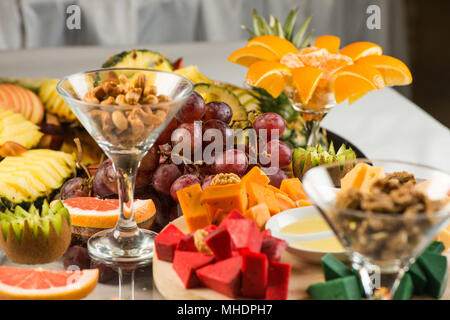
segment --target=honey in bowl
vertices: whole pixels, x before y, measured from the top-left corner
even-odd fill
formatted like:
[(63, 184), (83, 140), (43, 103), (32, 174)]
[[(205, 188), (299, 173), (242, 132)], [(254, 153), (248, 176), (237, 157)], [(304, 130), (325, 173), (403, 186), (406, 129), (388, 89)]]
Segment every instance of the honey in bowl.
[(332, 236), (334, 237), (329, 237), (324, 239), (314, 240), (301, 242), (297, 242), (293, 244), (296, 247), (303, 249), (315, 250), (329, 252), (337, 252), (344, 251), (344, 247), (341, 244), (336, 237)]
[(299, 221), (292, 223), (284, 227), (280, 231), (281, 233), (295, 235), (307, 234), (321, 232), (330, 230), (330, 228), (326, 221), (320, 216), (310, 216), (304, 218)]

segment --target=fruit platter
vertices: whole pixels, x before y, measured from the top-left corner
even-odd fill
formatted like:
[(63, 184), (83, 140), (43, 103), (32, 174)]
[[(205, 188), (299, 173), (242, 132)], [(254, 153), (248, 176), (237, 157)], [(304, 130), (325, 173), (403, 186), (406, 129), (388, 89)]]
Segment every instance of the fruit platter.
[(310, 18), (297, 22), (298, 9), (291, 10), (283, 24), (276, 18), (265, 19), (253, 11), (253, 28), (246, 28), (250, 37), (243, 47), (230, 48), (227, 64), (237, 64), (247, 73), (240, 86), (205, 75), (199, 66), (145, 48), (113, 53), (94, 69), (57, 78), (0, 77), (0, 299), (124, 299), (125, 278), (131, 277), (131, 299), (135, 298), (134, 288), (147, 289), (149, 281), (154, 285), (152, 298), (179, 299), (355, 300), (364, 299), (450, 299), (448, 255), (450, 247), (450, 173), (410, 162), (370, 159), (350, 141), (322, 127), (322, 121), (332, 109), (353, 108), (353, 103), (370, 92), (386, 87), (410, 85), (413, 75), (401, 60), (384, 54), (380, 45), (365, 41), (343, 44), (337, 35), (313, 35), (309, 28)]

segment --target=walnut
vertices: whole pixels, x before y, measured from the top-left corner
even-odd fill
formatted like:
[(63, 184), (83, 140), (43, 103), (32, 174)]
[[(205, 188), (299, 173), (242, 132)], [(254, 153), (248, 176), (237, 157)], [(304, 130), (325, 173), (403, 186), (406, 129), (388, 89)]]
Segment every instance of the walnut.
[(205, 254), (212, 254), (212, 252), (205, 242), (205, 237), (209, 234), (206, 230), (200, 229), (194, 232), (194, 243), (198, 251)]
[(218, 185), (222, 185), (231, 184), (240, 183), (241, 180), (240, 179), (236, 174), (230, 173), (220, 173), (216, 175), (215, 175), (210, 184), (211, 186)]

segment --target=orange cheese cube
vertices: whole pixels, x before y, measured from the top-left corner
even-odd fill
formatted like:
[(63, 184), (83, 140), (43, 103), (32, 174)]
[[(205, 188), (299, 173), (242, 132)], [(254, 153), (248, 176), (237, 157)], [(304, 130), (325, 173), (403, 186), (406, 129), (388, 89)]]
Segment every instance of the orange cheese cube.
[(234, 209), (236, 209), (241, 212), (244, 212), (247, 208), (248, 202), (245, 185), (241, 183), (234, 184), (220, 185), (209, 186), (205, 188), (202, 194), (201, 199), (201, 203), (207, 204), (223, 210), (229, 212)]
[(265, 187), (271, 190), (276, 194), (278, 194), (276, 193), (282, 194), (288, 197), (289, 195), (285, 192), (271, 185), (268, 185)]
[(296, 208), (297, 207), (312, 206), (312, 203), (308, 200), (297, 200), (299, 201), (295, 201)]
[(229, 212), (230, 211), (225, 211), (221, 209), (217, 209), (215, 213), (215, 215), (213, 220), (213, 224), (218, 225), (228, 216)]
[(287, 193), (290, 198), (295, 201), (301, 200), (305, 200), (308, 198), (307, 197), (303, 189), (303, 187), (301, 181), (297, 178), (292, 178), (288, 179), (284, 179), (281, 184), (280, 187), (281, 191)]
[(268, 207), (271, 214), (272, 215), (280, 212), (280, 208), (274, 192), (268, 188), (253, 182), (251, 182), (247, 191), (249, 199), (249, 206), (253, 206), (261, 203), (265, 203)]
[(348, 172), (341, 180), (341, 190), (352, 188), (357, 188), (359, 189), (363, 183), (366, 175), (367, 170), (370, 166), (365, 163), (358, 163), (355, 167)]
[(244, 183), (248, 188), (249, 183), (252, 182), (265, 186), (269, 184), (270, 180), (264, 172), (257, 166), (255, 166), (246, 174), (241, 178), (241, 183)]
[(277, 200), (281, 211), (284, 211), (290, 209), (297, 207), (296, 206), (295, 202), (286, 195), (285, 195), (281, 193), (275, 193), (275, 196)]
[(271, 215), (269, 211), (269, 209), (266, 203), (261, 203), (251, 207), (245, 212), (244, 216), (247, 218), (254, 220), (260, 229), (260, 230), (264, 230), (265, 225), (268, 220), (270, 219)]
[(378, 179), (382, 178), (385, 176), (384, 169), (383, 167), (377, 167), (369, 166), (366, 171), (365, 177), (363, 182), (360, 188), (362, 192), (368, 192), (370, 189), (374, 181)]
[(192, 232), (210, 225), (212, 221), (210, 214), (205, 206), (201, 203), (200, 198), (201, 200), (202, 190), (200, 184), (196, 184), (185, 188), (178, 191), (177, 194), (182, 211), (187, 225), (190, 232)]
[(441, 231), (438, 235), (435, 240), (443, 242), (446, 249), (446, 250), (450, 249), (450, 226), (447, 226), (447, 228)]
[(205, 204), (205, 206), (210, 215), (212, 223), (213, 222), (214, 222), (215, 217), (218, 210), (217, 208), (208, 204)]

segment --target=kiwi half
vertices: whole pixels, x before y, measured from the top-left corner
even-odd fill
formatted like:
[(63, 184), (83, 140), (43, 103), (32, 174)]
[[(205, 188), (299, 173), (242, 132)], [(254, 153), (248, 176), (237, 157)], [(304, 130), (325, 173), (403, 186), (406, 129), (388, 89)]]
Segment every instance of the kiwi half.
[(60, 258), (68, 248), (71, 240), (70, 216), (67, 210), (59, 200), (51, 209), (45, 200), (40, 211), (33, 204), (28, 211), (19, 206), (16, 206), (14, 212), (7, 210), (0, 214), (0, 245), (5, 254), (12, 262), (22, 264), (43, 264), (52, 262)]

